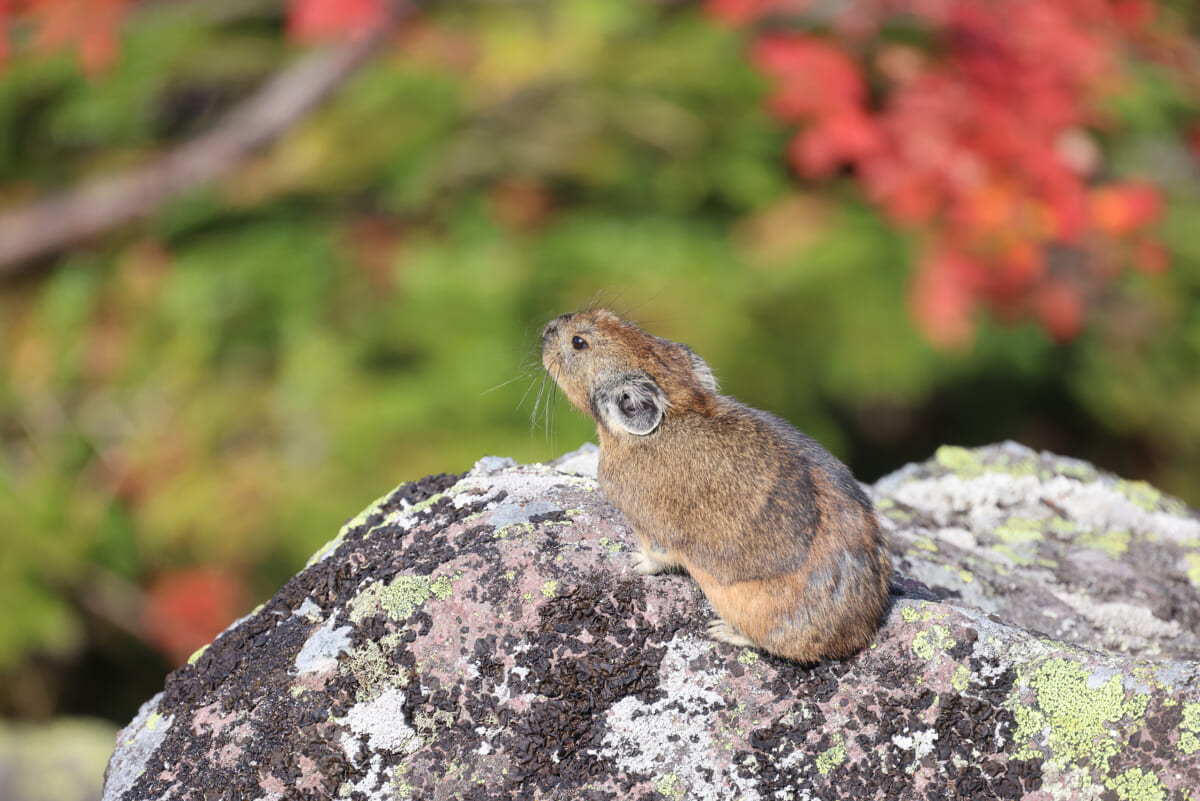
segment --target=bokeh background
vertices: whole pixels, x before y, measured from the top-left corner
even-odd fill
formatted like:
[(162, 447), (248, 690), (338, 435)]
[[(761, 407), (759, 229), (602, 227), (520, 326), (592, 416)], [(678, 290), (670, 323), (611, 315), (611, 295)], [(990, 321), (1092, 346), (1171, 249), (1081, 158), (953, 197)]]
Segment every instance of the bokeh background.
[[(114, 732), (192, 651), (275, 591), (348, 517), (404, 479), (464, 470), (485, 453), (544, 461), (592, 437), (590, 425), (542, 387), (537, 336), (545, 319), (587, 304), (607, 305), (704, 355), (730, 394), (791, 419), (871, 481), (948, 443), (969, 445), (1009, 439), (1083, 458), (1200, 503), (1200, 12), (1192, 0), (894, 0), (830, 3), (795, 0), (585, 0), (407, 4), (392, 0), (6, 0), (0, 3), (0, 639), (0, 796), (18, 744), (51, 731), (85, 732), (86, 765), (102, 764)], [(271, 92), (308, 99), (280, 117), (260, 114)], [(38, 797), (47, 787), (8, 786), (9, 797)]]

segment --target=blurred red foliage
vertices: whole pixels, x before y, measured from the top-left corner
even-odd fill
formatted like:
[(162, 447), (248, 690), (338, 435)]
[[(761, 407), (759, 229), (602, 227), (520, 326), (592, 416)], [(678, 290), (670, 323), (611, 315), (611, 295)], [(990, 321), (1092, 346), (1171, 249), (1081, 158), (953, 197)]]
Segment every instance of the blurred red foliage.
[[(927, 247), (911, 288), (910, 308), (928, 340), (941, 347), (961, 346), (972, 339), (974, 311), (985, 305), (1006, 319), (1032, 315), (1056, 340), (1068, 340), (1083, 328), (1087, 297), (1114, 274), (1113, 264), (1129, 262), (1148, 273), (1166, 268), (1166, 257), (1147, 232), (1162, 210), (1159, 190), (1145, 183), (1099, 183), (1100, 151), (1090, 132), (1106, 124), (1100, 102), (1122, 87), (1121, 56), (1130, 40), (1154, 20), (1154, 4), (1148, 0), (993, 0), (871, 0), (829, 8), (804, 0), (708, 0), (708, 13), (725, 22), (739, 25), (781, 19), (808, 24), (822, 33), (766, 32), (757, 35), (751, 58), (774, 85), (768, 108), (781, 121), (800, 126), (787, 155), (799, 175), (816, 180), (849, 168), (869, 199), (899, 225), (921, 231)], [(879, 35), (892, 23), (919, 28), (923, 38)], [(1083, 258), (1052, 258), (1055, 253), (1071, 253)]]
[(218, 567), (189, 567), (163, 573), (154, 579), (147, 590), (147, 599), (142, 612), (141, 627), (145, 640), (162, 653), (174, 664), (182, 664), (199, 648), (210, 642), (243, 612), (245, 589), (241, 579)]
[(9, 35), (15, 25), (28, 24), (32, 31), (31, 46), (35, 53), (43, 54), (54, 50), (74, 48), (84, 70), (89, 74), (97, 74), (106, 68), (115, 60), (118, 49), (118, 31), (126, 10), (133, 0), (0, 0), (0, 65), (6, 60), (9, 52)]
[(315, 41), (333, 38), (340, 38), (361, 36), (380, 23), (386, 13), (386, 0), (290, 0), (288, 16), (288, 37), (300, 41)]
[[(85, 72), (91, 75), (98, 74), (111, 65), (117, 56), (119, 27), (133, 0), (0, 0), (0, 66), (8, 58), (11, 32), (15, 28), (27, 26), (31, 33), (30, 44), (33, 52), (41, 54), (60, 49), (74, 49)], [(369, 31), (382, 20), (386, 12), (386, 0), (287, 0), (287, 34), (290, 39), (303, 42), (359, 36)]]

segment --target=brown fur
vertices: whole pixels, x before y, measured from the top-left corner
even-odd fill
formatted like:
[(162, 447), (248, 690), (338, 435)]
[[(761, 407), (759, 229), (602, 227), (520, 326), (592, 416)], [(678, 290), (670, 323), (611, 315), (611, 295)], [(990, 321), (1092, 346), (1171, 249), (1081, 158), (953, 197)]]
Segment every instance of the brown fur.
[[(679, 565), (694, 577), (722, 620), (709, 627), (712, 637), (739, 645), (751, 645), (803, 663), (849, 656), (870, 642), (886, 607), (891, 568), (887, 547), (868, 498), (841, 461), (781, 419), (719, 394), (707, 365), (684, 346), (648, 334), (604, 309), (564, 315), (548, 323), (543, 333), (543, 363), (571, 402), (596, 420), (600, 444), (599, 478), (602, 489), (633, 526), (643, 547), (634, 557), (635, 569), (648, 574)], [(576, 336), (586, 344), (581, 348), (571, 343)]]

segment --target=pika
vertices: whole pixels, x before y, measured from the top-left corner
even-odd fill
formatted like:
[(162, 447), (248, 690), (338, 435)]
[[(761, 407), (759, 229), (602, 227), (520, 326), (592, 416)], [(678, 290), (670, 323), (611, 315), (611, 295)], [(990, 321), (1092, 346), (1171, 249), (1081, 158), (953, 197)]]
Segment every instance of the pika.
[(688, 347), (649, 334), (605, 309), (563, 315), (547, 323), (542, 332), (542, 363), (572, 404), (595, 419), (600, 444), (598, 476), (601, 488), (631, 524), (641, 543), (631, 562), (637, 572), (648, 575), (683, 567), (697, 582), (719, 617), (708, 626), (709, 637), (738, 646), (755, 647), (800, 663), (847, 657), (870, 643), (887, 606), (891, 569), (887, 546), (869, 500), (847, 467), (820, 445), (782, 419), (720, 394), (711, 368)]

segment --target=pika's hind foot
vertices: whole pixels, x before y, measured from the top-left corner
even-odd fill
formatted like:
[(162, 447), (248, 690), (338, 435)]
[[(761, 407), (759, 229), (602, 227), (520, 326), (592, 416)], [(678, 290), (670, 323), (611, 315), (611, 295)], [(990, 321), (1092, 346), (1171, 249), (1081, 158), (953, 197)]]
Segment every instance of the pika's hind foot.
[(643, 575), (653, 575), (661, 573), (673, 567), (674, 563), (658, 556), (665, 557), (666, 552), (643, 545), (631, 555), (631, 565), (636, 572)]
[(758, 648), (759, 646), (748, 638), (727, 622), (719, 618), (709, 623), (707, 627), (707, 634), (711, 639), (738, 647)]

